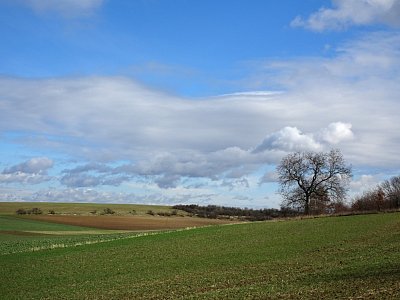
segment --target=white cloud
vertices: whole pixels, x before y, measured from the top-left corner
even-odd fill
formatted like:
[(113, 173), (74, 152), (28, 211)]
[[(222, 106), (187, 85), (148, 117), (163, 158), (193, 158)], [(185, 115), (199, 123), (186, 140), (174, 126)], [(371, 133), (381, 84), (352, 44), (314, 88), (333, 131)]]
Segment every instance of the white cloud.
[(382, 176), (378, 175), (368, 175), (362, 174), (364, 175), (358, 176), (350, 182), (350, 186), (352, 193), (352, 195), (356, 195), (361, 193), (364, 191), (370, 190), (376, 187), (382, 180)]
[(302, 17), (298, 16), (290, 23), (294, 27), (304, 27), (315, 31), (334, 30), (343, 30), (350, 26), (355, 25), (386, 24), (385, 25), (400, 27), (400, 0), (332, 0), (334, 8), (321, 8), (316, 12), (312, 14), (305, 20)]
[(68, 187), (92, 187), (99, 186), (102, 182), (100, 178), (98, 177), (85, 174), (76, 174), (72, 175), (68, 174), (70, 175), (65, 175), (61, 178), (60, 182)]
[(301, 151), (321, 151), (325, 148), (329, 148), (336, 144), (340, 143), (340, 142), (353, 139), (354, 135), (351, 129), (352, 125), (349, 123), (333, 122), (326, 128), (321, 129), (319, 133), (315, 134), (311, 133), (302, 133), (297, 127), (285, 127), (282, 129), (267, 136), (262, 143), (255, 148), (253, 152), (256, 153), (268, 150), (281, 150), (286, 152)]
[(269, 135), (260, 145), (256, 147), (254, 151), (255, 153), (260, 152), (267, 150), (272, 150), (276, 149), (288, 152), (297, 151), (317, 151), (322, 149), (322, 145), (315, 141), (313, 135), (309, 134), (303, 134), (298, 128), (294, 127), (285, 127), (279, 131)]
[(103, 4), (104, 0), (26, 0), (20, 2), (31, 8), (35, 11), (39, 13), (55, 12), (68, 17), (76, 16), (87, 15), (92, 13)]
[(46, 173), (48, 169), (52, 167), (54, 163), (53, 162), (52, 160), (46, 157), (37, 157), (16, 165), (12, 166), (8, 168), (4, 169), (3, 174), (8, 174), (20, 172), (22, 173), (33, 174), (42, 174)]
[(52, 179), (51, 177), (45, 175), (35, 174), (30, 174), (19, 172), (15, 172), (17, 173), (7, 174), (0, 174), (0, 183), (7, 184), (11, 183), (30, 184), (37, 184), (48, 181)]
[(336, 122), (329, 124), (328, 128), (321, 130), (320, 137), (322, 140), (327, 142), (331, 144), (337, 144), (343, 141), (351, 140), (355, 137), (351, 129), (352, 128), (352, 124), (348, 123)]
[(37, 158), (33, 158), (27, 161), (4, 169), (0, 176), (0, 183), (13, 183), (36, 184), (53, 179), (47, 175), (47, 170), (53, 167), (53, 162), (51, 159), (44, 157), (39, 157)]

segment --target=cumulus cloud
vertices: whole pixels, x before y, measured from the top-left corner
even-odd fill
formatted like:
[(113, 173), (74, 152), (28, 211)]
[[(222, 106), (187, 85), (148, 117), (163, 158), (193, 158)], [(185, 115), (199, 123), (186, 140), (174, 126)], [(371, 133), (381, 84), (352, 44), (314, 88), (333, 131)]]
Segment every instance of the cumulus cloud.
[(47, 170), (53, 166), (53, 162), (51, 159), (44, 157), (39, 157), (37, 158), (33, 158), (25, 162), (4, 169), (3, 174), (10, 174), (19, 172), (29, 174), (43, 174), (47, 172)]
[(88, 15), (92, 13), (97, 9), (103, 4), (104, 0), (48, 0), (17, 0), (17, 3), (20, 3), (29, 7), (38, 13), (49, 13), (54, 12), (66, 17), (72, 17)]
[(351, 129), (353, 124), (340, 122), (335, 122), (330, 124), (329, 124), (328, 128), (322, 129), (320, 134), (320, 138), (330, 144), (337, 144), (343, 141), (350, 140), (354, 139), (354, 135)]
[(102, 185), (118, 186), (122, 183), (131, 179), (130, 177), (120, 173), (116, 172), (114, 168), (103, 163), (90, 162), (92, 163), (85, 164), (75, 167), (71, 169), (66, 169), (62, 171), (63, 176), (60, 179), (60, 183), (68, 187), (74, 188), (85, 187), (94, 187)]
[(389, 26), (400, 27), (400, 0), (354, 0), (350, 1), (346, 0), (332, 0), (334, 8), (321, 8), (316, 12), (310, 15), (306, 20), (299, 16), (298, 16), (290, 23), (294, 27), (304, 27), (313, 31), (336, 30), (343, 30), (350, 26), (355, 25), (385, 24)]
[(255, 153), (260, 152), (267, 150), (271, 150), (275, 149), (289, 152), (296, 151), (317, 151), (323, 148), (319, 143), (315, 141), (314, 137), (310, 134), (303, 134), (298, 128), (294, 127), (285, 127), (277, 132), (271, 134), (258, 146), (254, 150)]
[(63, 184), (69, 187), (94, 187), (100, 185), (102, 181), (99, 177), (91, 176), (86, 174), (74, 175), (69, 174), (63, 176), (60, 181)]
[(286, 127), (276, 132), (272, 133), (265, 138), (262, 143), (255, 148), (253, 152), (256, 153), (268, 150), (281, 150), (286, 152), (301, 151), (320, 151), (324, 149), (324, 146), (329, 146), (334, 145), (344, 141), (353, 139), (354, 135), (351, 129), (352, 125), (351, 123), (333, 122), (326, 128), (321, 129), (319, 133), (315, 134), (311, 133), (304, 133), (295, 127)]
[(44, 157), (40, 157), (34, 158), (24, 162), (4, 169), (0, 175), (0, 183), (24, 183), (35, 184), (51, 180), (51, 177), (47, 176), (47, 170), (53, 167), (53, 162), (51, 159)]

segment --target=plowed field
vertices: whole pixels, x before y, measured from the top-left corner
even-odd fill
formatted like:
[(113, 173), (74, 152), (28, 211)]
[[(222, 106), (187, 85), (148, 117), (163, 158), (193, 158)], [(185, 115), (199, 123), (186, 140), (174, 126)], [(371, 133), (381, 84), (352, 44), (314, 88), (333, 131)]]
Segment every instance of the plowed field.
[(65, 224), (72, 225), (105, 229), (122, 230), (136, 230), (140, 231), (149, 230), (175, 229), (189, 227), (232, 223), (232, 221), (211, 219), (205, 219), (194, 217), (165, 217), (143, 216), (81, 216), (59, 215), (40, 215), (38, 216), (30, 216), (29, 219)]

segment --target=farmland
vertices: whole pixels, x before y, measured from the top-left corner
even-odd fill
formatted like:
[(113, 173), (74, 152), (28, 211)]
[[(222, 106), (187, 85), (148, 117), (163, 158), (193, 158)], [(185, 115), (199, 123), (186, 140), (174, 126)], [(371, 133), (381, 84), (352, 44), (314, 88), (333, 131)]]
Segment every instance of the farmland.
[(148, 210), (152, 210), (155, 212), (171, 212), (172, 208), (168, 206), (149, 205), (133, 204), (110, 204), (88, 203), (56, 203), (34, 202), (0, 202), (0, 214), (5, 215), (15, 215), (16, 210), (22, 208), (28, 210), (37, 207), (41, 208), (46, 215), (48, 211), (53, 210), (55, 214), (80, 215), (93, 215), (93, 212), (100, 213), (103, 209), (108, 208), (112, 209), (119, 215), (131, 215), (133, 211), (138, 215), (144, 215)]
[[(367, 215), (235, 224), (229, 226), (219, 225), (176, 231), (161, 232), (144, 235), (137, 233), (120, 233), (120, 237), (97, 243), (67, 244), (63, 247), (35, 251), (25, 250), (15, 253), (0, 255), (0, 282), (3, 299), (43, 299), (174, 299), (178, 298), (195, 299), (331, 299), (335, 298), (356, 299), (398, 299), (400, 295), (400, 213)], [(11, 236), (26, 241), (39, 241), (43, 238), (48, 241), (48, 236)], [(116, 235), (115, 231), (109, 235), (76, 235), (75, 238), (85, 238)], [(61, 241), (68, 236), (54, 236)], [(71, 226), (60, 224), (52, 224), (59, 226)]]
[[(55, 203), (12, 203), (0, 202), (0, 254), (26, 252), (85, 245), (141, 236), (168, 230), (229, 223), (227, 221), (203, 219), (194, 217), (189, 217), (184, 213), (177, 214), (167, 217), (158, 216), (157, 213), (171, 215), (172, 209), (166, 206), (132, 205), (71, 204)], [(29, 214), (20, 215), (15, 212), (20, 209), (27, 211), (38, 209), (42, 212), (52, 212), (52, 214)], [(112, 215), (103, 215), (102, 211), (106, 208), (112, 210)], [(147, 215), (149, 210), (155, 215)]]
[[(56, 228), (66, 228), (56, 224), (72, 225), (77, 227), (69, 228), (74, 231), (79, 230), (87, 230), (87, 227), (108, 230), (140, 231), (173, 229), (230, 223), (232, 221), (222, 220), (205, 219), (193, 217), (189, 217), (187, 213), (181, 211), (177, 211), (168, 206), (108, 204), (85, 204), (63, 203), (42, 203), (0, 202), (0, 215), (3, 215), (3, 221), (6, 217), (9, 224), (7, 228), (11, 226), (12, 230), (18, 230), (19, 226), (24, 226), (25, 230), (34, 231), (38, 224), (42, 231), (46, 231), (45, 227)], [(22, 209), (27, 211), (38, 207), (44, 214), (36, 215), (16, 215), (17, 209)], [(110, 215), (104, 215), (104, 209), (109, 209), (114, 212)], [(6, 230), (5, 223), (2, 230)], [(170, 217), (162, 216), (157, 214), (166, 215)], [(149, 215), (149, 211), (154, 215)], [(15, 223), (10, 223), (13, 219)], [(50, 210), (53, 214), (49, 214)]]

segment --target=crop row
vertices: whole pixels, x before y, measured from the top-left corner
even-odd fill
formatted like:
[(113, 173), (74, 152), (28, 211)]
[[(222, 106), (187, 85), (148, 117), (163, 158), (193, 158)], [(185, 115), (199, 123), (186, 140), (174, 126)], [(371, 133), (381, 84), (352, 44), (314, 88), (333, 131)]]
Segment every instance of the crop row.
[(162, 234), (191, 229), (195, 227), (186, 227), (188, 228), (166, 231), (131, 233), (118, 233), (114, 234), (84, 235), (64, 236), (42, 237), (4, 241), (0, 241), (0, 255), (5, 255), (14, 253), (29, 252), (54, 249), (58, 248), (75, 247), (85, 245), (101, 243), (124, 239), (135, 238), (144, 236)]

